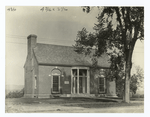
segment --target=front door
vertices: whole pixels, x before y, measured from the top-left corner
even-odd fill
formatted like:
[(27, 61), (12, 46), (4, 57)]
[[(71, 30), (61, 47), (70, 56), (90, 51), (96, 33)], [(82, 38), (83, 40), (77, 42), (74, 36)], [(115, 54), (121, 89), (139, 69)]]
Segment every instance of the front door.
[(88, 77), (87, 79), (88, 75), (88, 70), (83, 68), (77, 69), (73, 68), (75, 69), (72, 69), (72, 93), (74, 94), (78, 93), (76, 94), (88, 93), (88, 91), (87, 90), (89, 85), (87, 84), (90, 82), (87, 81)]

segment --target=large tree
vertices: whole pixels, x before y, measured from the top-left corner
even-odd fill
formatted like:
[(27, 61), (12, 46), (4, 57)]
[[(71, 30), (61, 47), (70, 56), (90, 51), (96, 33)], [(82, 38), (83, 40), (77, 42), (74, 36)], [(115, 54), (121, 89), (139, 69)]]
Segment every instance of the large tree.
[[(122, 69), (123, 68), (125, 68), (125, 88), (124, 101), (128, 103), (130, 102), (129, 91), (130, 93), (130, 74), (132, 66), (132, 56), (136, 41), (139, 39), (144, 41), (144, 7), (97, 7), (100, 12), (97, 17), (98, 23), (95, 24), (94, 28), (94, 32), (89, 32), (84, 28), (80, 31), (78, 31), (77, 37), (75, 41), (77, 42), (74, 46), (76, 51), (80, 53), (82, 53), (89, 54), (94, 47), (95, 53), (94, 55), (93, 53), (93, 58), (97, 58), (101, 56), (104, 53), (109, 53), (107, 54), (111, 57), (110, 59), (112, 63), (110, 68), (113, 68), (115, 72)], [(86, 6), (88, 7), (83, 7), (83, 11), (89, 13), (93, 7)]]

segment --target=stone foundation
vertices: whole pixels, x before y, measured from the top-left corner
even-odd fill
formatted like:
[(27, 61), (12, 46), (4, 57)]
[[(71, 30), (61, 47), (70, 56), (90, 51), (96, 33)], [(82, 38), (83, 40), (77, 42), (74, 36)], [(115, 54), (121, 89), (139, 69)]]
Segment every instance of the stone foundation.
[(118, 97), (115, 95), (101, 94), (96, 94), (98, 95), (92, 94), (56, 94), (58, 95), (54, 94), (55, 95), (51, 94), (40, 94), (37, 96), (30, 94), (26, 94), (25, 93), (24, 98), (54, 98), (55, 96), (62, 97)]
[(24, 98), (34, 98), (34, 95), (32, 94), (24, 94)]

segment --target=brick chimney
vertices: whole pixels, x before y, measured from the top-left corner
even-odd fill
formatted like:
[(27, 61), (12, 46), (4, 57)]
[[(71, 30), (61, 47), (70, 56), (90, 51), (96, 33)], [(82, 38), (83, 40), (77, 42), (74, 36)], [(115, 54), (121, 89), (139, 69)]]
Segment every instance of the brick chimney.
[(34, 68), (33, 64), (34, 66), (33, 62), (34, 64), (33, 52), (33, 48), (36, 46), (37, 36), (33, 34), (30, 34), (27, 38), (27, 57), (25, 65), (25, 80), (24, 95), (25, 97), (29, 97), (33, 98), (34, 96), (34, 79), (35, 81), (34, 76), (35, 74), (34, 73), (33, 66)]
[(27, 47), (28, 56), (32, 57), (32, 47), (33, 49), (36, 45), (37, 40), (37, 36), (33, 34), (31, 34), (26, 38), (28, 39), (27, 44), (28, 42)]

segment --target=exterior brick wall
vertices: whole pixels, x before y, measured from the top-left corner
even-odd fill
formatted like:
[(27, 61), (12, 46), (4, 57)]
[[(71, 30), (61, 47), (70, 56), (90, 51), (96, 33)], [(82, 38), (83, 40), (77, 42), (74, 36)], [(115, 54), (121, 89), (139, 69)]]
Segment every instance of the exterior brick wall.
[(90, 68), (90, 94), (97, 94), (98, 92), (98, 80), (99, 79), (95, 78), (95, 74), (99, 74), (95, 72), (97, 71), (92, 71)]
[[(56, 66), (44, 66), (40, 65), (39, 68), (39, 76), (38, 85), (39, 83), (38, 88), (38, 95), (39, 95), (38, 97), (43, 95), (50, 96), (52, 93), (52, 83), (51, 81), (52, 77), (51, 72)], [(61, 74), (60, 78), (60, 94), (70, 94), (71, 92), (71, 67), (61, 67), (57, 66), (58, 68), (59, 69), (62, 71), (63, 76), (63, 78)], [(68, 81), (69, 81), (69, 84), (66, 84), (63, 82)]]

